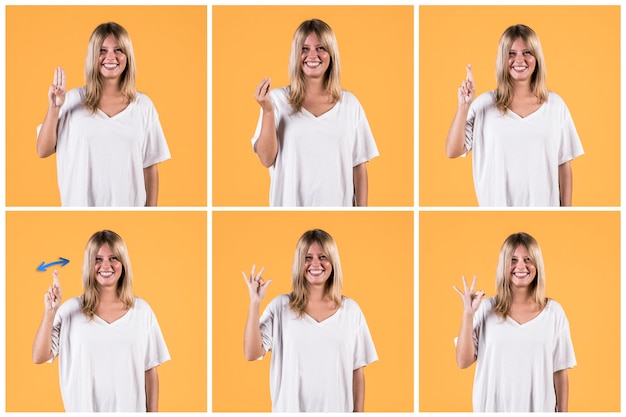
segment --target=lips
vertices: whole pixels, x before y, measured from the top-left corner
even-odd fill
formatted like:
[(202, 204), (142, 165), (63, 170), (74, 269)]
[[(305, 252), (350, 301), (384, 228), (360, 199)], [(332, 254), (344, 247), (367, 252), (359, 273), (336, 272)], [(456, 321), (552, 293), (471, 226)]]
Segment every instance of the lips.
[(528, 66), (513, 66), (512, 68), (514, 71), (521, 72), (526, 71), (524, 70), (528, 69)]
[(104, 278), (110, 278), (114, 275), (114, 271), (101, 271), (97, 273)]
[(529, 272), (514, 272), (513, 274), (518, 278), (524, 278), (528, 276), (529, 276)]
[(103, 63), (102, 65), (105, 69), (112, 70), (117, 69), (115, 68), (119, 67), (119, 64), (115, 63)]
[(305, 61), (305, 65), (310, 68), (318, 68), (323, 63), (320, 61)]
[(314, 277), (318, 277), (323, 276), (323, 275), (325, 271), (324, 269), (308, 269), (307, 272), (310, 275)]

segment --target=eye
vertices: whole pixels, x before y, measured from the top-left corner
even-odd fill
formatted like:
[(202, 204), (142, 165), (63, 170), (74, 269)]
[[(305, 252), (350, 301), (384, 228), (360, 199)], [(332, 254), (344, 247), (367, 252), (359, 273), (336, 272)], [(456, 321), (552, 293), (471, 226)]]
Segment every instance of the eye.
[(513, 57), (517, 54), (515, 52), (511, 51), (509, 53), (509, 57)]
[(308, 255), (306, 257), (305, 255), (305, 260), (309, 261), (312, 260), (312, 256)]
[(315, 49), (319, 52), (323, 51), (326, 51), (326, 49), (322, 46), (320, 46)]
[(117, 53), (123, 53), (122, 49), (120, 48), (116, 48), (115, 51)]
[(308, 52), (310, 48), (308, 47), (303, 47), (302, 50), (304, 52)]
[(118, 260), (118, 258), (114, 256), (112, 257), (110, 257), (109, 260), (111, 262), (117, 262)]
[(531, 263), (532, 262), (531, 258), (527, 257), (529, 258), (525, 258), (525, 262), (527, 263)]
[(106, 49), (100, 49), (100, 54), (105, 54), (106, 53)]
[(530, 56), (532, 55), (530, 51), (524, 51), (523, 54), (525, 56)]
[(324, 255), (322, 255), (318, 258), (320, 258), (320, 260), (325, 260), (328, 258)]
[(95, 260), (96, 263), (98, 263), (102, 262), (102, 258), (100, 257), (96, 257)]

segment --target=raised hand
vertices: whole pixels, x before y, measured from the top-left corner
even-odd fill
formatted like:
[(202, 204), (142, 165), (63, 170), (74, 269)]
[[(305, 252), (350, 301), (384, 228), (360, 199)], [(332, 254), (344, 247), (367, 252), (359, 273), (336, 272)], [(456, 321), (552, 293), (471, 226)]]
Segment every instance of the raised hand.
[(469, 63), (466, 68), (466, 78), (462, 83), (458, 90), (458, 96), (459, 104), (470, 104), (474, 100), (475, 96), (475, 86), (472, 71), (472, 67)]
[(269, 78), (264, 78), (257, 86), (255, 92), (254, 97), (256, 101), (257, 101), (264, 111), (273, 111), (274, 107), (269, 94), (270, 89), (271, 79)]
[(484, 291), (474, 291), (478, 277), (474, 276), (472, 283), (469, 289), (468, 288), (465, 276), (462, 277), (463, 283), (463, 291), (459, 290), (456, 286), (453, 286), (454, 290), (462, 297), (463, 303), (464, 311), (467, 312), (475, 313), (478, 309), (483, 298), (486, 295)]
[(65, 101), (66, 91), (66, 77), (63, 68), (59, 66), (55, 71), (54, 75), (53, 84), (49, 88), (49, 105), (52, 107), (61, 107)]
[(54, 270), (53, 274), (53, 282), (46, 293), (44, 297), (44, 304), (46, 310), (51, 310), (56, 311), (59, 307), (61, 303), (62, 294), (57, 270)]
[(248, 287), (250, 299), (251, 302), (260, 302), (264, 297), (268, 287), (272, 280), (264, 281), (262, 275), (264, 271), (264, 267), (262, 267), (258, 273), (255, 273), (256, 269), (256, 265), (253, 265), (249, 278), (242, 270), (243, 277)]

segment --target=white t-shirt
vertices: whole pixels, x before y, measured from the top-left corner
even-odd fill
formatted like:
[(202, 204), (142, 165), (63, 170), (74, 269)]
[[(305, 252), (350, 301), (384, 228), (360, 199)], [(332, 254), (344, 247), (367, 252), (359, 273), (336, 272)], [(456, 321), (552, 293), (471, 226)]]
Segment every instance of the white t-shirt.
[[(354, 193), (353, 167), (370, 160), (379, 155), (365, 112), (356, 97), (349, 92), (343, 90), (341, 98), (332, 109), (318, 117), (304, 109), (296, 113), (289, 103), (289, 87), (271, 90), (270, 95), (275, 108), (275, 119), (278, 141), (278, 151), (275, 163), (269, 169), (271, 182), (270, 187), (270, 206), (352, 206)], [(262, 110), (252, 142), (253, 147), (259, 138), (262, 122)]]
[(289, 306), (289, 295), (280, 295), (270, 302), (260, 318), (260, 325), (265, 351), (272, 350), (270, 369), (270, 389), (272, 401), (272, 411), (277, 412), (353, 412), (353, 371), (378, 360), (377, 354), (365, 319), (357, 303), (351, 299), (344, 297), (342, 304), (335, 314), (320, 323), (305, 314), (301, 319)]
[(474, 184), (479, 206), (560, 206), (558, 166), (583, 154), (583, 149), (569, 111), (563, 100), (555, 93), (550, 92), (547, 100), (538, 110), (523, 119), (510, 110), (504, 115), (495, 107), (495, 92), (491, 91), (480, 95), (471, 105), (467, 118), (465, 148), (472, 151)]
[(554, 372), (576, 366), (576, 361), (569, 330), (569, 324), (562, 307), (556, 301), (549, 299), (545, 307), (539, 315), (530, 321), (521, 325), (508, 316), (505, 321), (495, 313), (495, 297), (484, 299), (474, 317), (474, 343), (477, 355), (473, 394), (473, 406), (475, 412), (554, 412), (556, 407), (556, 398), (553, 377)]
[(57, 131), (57, 144), (56, 148), (58, 181), (62, 206), (144, 206), (146, 202), (146, 194), (143, 169), (171, 158), (159, 120), (158, 114), (151, 100), (145, 95), (138, 92), (135, 101), (131, 102), (122, 112), (112, 117), (99, 110), (94, 114), (82, 105), (86, 91), (84, 87), (70, 90), (66, 95), (66, 99), (60, 113)]
[(156, 318), (149, 305), (143, 299), (135, 298), (135, 306), (119, 319), (110, 324), (95, 315), (92, 321), (80, 311), (81, 297), (76, 297), (64, 302), (55, 315), (52, 333), (52, 349), (54, 357), (59, 356), (59, 372), (60, 386), (65, 410), (69, 412), (146, 412), (145, 371), (171, 359)]

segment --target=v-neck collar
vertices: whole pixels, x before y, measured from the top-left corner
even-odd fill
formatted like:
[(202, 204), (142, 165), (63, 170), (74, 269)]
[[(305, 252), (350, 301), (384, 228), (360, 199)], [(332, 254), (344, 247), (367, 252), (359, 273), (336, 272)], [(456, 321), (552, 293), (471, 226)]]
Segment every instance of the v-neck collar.
[(329, 116), (328, 115), (332, 114), (337, 109), (339, 105), (341, 100), (339, 100), (329, 109), (325, 112), (317, 116), (312, 113), (304, 107), (301, 108), (301, 111), (308, 116), (314, 119), (319, 120), (320, 120)]
[(550, 300), (548, 300), (546, 304), (542, 310), (534, 317), (531, 319), (523, 323), (518, 322), (510, 316), (507, 316), (507, 320), (509, 321), (516, 326), (520, 327), (524, 327), (531, 324), (536, 321), (545, 314), (545, 312), (547, 309), (550, 302)]
[(94, 319), (97, 319), (98, 322), (106, 326), (111, 327), (118, 325), (118, 323), (123, 323), (121, 322), (126, 321), (128, 316), (130, 315), (132, 308), (130, 308), (121, 316), (115, 320), (111, 322), (109, 322), (100, 317), (96, 314), (94, 314)]
[(112, 116), (110, 116), (98, 107), (97, 111), (104, 119), (109, 120), (114, 120), (120, 117), (130, 110), (129, 109), (134, 105), (134, 102), (130, 102), (123, 110), (116, 114)]
[(545, 101), (535, 110), (531, 113), (524, 117), (521, 116), (515, 112), (510, 109), (507, 109), (508, 113), (509, 111), (513, 117), (520, 120), (524, 121), (529, 120), (533, 118), (538, 114), (541, 112), (545, 105)]

